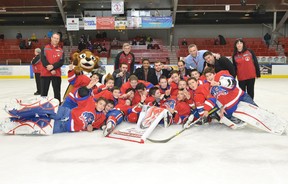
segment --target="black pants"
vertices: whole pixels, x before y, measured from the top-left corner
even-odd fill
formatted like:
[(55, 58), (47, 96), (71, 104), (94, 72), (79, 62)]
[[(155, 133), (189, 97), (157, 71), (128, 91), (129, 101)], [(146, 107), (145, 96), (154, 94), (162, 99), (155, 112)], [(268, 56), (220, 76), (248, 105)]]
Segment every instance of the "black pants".
[(247, 92), (249, 96), (253, 99), (254, 99), (254, 92), (255, 78), (251, 79), (249, 79), (241, 81), (239, 81), (239, 85), (241, 89), (245, 92)]
[(36, 92), (40, 94), (41, 94), (41, 84), (40, 73), (36, 73), (34, 74), (35, 78), (36, 86), (37, 91)]
[(50, 85), (51, 80), (52, 81), (52, 85), (54, 94), (54, 98), (58, 99), (60, 103), (61, 101), (61, 77), (56, 77), (53, 76), (49, 77), (41, 77), (41, 96), (47, 96), (48, 94), (49, 89)]

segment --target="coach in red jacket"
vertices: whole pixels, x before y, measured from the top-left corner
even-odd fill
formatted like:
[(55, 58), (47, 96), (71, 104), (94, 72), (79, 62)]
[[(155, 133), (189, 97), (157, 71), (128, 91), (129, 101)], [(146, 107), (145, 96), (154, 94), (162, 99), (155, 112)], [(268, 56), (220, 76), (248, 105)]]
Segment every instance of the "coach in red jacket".
[(131, 45), (128, 43), (124, 43), (123, 46), (123, 51), (122, 51), (119, 53), (117, 55), (115, 59), (114, 70), (119, 69), (119, 67), (120, 67), (122, 63), (126, 63), (128, 66), (128, 72), (129, 70), (130, 74), (132, 74), (134, 70), (135, 58), (134, 54), (130, 52), (131, 50)]
[(42, 50), (41, 55), (41, 60), (43, 67), (41, 71), (41, 96), (47, 96), (49, 89), (50, 83), (52, 80), (52, 85), (54, 93), (54, 98), (58, 99), (61, 103), (61, 91), (60, 93), (61, 85), (61, 67), (64, 63), (64, 54), (62, 48), (60, 48), (58, 44), (60, 39), (60, 35), (57, 33), (53, 33), (52, 37), (51, 38), (51, 43), (46, 45)]

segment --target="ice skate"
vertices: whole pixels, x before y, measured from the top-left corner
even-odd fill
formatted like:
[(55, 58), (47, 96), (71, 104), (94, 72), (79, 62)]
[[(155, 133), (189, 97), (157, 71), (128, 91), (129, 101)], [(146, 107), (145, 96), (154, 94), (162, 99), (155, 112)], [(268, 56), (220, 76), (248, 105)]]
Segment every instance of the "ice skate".
[(173, 122), (173, 117), (169, 111), (167, 111), (167, 113), (165, 117), (163, 118), (164, 120), (164, 127), (166, 128), (170, 126)]
[(189, 128), (194, 119), (194, 115), (192, 113), (187, 119), (187, 120), (183, 125), (182, 127), (186, 129), (187, 128)]
[(102, 126), (103, 131), (103, 135), (106, 137), (107, 136), (114, 130), (116, 126), (113, 121), (108, 121), (106, 125)]

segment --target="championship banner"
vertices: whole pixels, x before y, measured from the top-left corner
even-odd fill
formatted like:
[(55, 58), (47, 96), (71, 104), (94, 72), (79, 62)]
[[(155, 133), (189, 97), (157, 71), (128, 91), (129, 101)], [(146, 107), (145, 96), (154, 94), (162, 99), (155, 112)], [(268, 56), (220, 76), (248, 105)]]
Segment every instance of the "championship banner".
[(111, 13), (114, 14), (124, 14), (124, 0), (112, 0), (111, 5)]
[(116, 17), (115, 20), (115, 29), (118, 30), (125, 30), (127, 27), (127, 21), (126, 17)]
[(130, 28), (141, 28), (142, 26), (142, 18), (140, 17), (127, 17), (127, 27)]
[(172, 17), (142, 17), (142, 28), (171, 28), (172, 26)]
[(96, 17), (84, 17), (84, 30), (96, 30), (97, 26), (96, 28)]
[(67, 25), (66, 23), (67, 29), (67, 31), (79, 31), (79, 18), (68, 18), (66, 19)]
[(114, 30), (115, 28), (115, 18), (113, 17), (97, 17), (96, 22), (97, 30), (106, 29), (110, 29)]

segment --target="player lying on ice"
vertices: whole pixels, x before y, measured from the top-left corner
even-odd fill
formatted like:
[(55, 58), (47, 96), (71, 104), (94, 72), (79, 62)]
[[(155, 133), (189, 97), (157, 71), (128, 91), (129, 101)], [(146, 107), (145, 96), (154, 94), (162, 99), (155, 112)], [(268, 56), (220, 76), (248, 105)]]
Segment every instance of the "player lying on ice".
[[(287, 129), (288, 122), (278, 117), (274, 114), (262, 109), (258, 107), (249, 95), (242, 90), (238, 85), (236, 80), (231, 76), (227, 70), (221, 71), (216, 74), (213, 68), (207, 67), (203, 73), (207, 79), (210, 85), (210, 94), (216, 99), (213, 103), (213, 100), (210, 101), (211, 104), (221, 106), (220, 115), (220, 123), (223, 123), (231, 128), (235, 127), (239, 127), (239, 121), (243, 127), (247, 124), (258, 129), (271, 133), (280, 135), (284, 133)], [(204, 116), (208, 116), (208, 111), (213, 108), (211, 105), (210, 109), (206, 107), (205, 111)]]
[[(56, 133), (68, 132), (89, 131), (93, 131), (93, 129), (99, 129), (104, 123), (106, 116), (103, 111), (106, 106), (107, 101), (103, 98), (99, 98), (96, 103), (93, 98), (90, 94), (90, 90), (86, 87), (82, 87), (77, 90), (77, 96), (76, 101), (78, 106), (72, 110), (66, 107), (59, 106), (59, 100), (52, 98), (42, 98), (33, 102), (24, 105), (21, 101), (17, 101), (10, 110), (8, 107), (6, 109), (11, 117), (7, 118), (1, 125), (0, 128), (4, 133), (11, 134), (33, 134), (50, 135)], [(105, 109), (107, 111), (111, 109)]]

